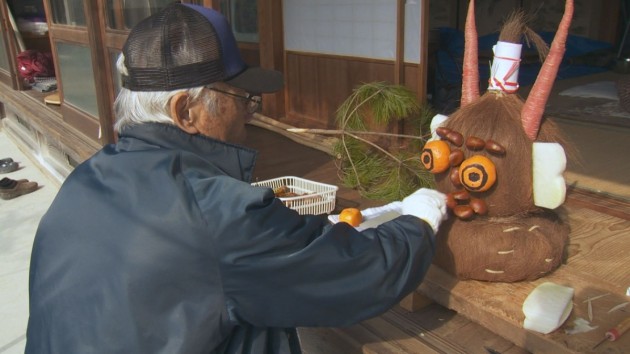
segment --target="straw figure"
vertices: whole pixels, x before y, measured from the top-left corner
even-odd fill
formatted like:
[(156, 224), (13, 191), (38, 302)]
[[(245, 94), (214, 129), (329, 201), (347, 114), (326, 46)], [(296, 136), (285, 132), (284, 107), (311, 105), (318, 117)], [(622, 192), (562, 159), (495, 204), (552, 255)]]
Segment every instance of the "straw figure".
[(435, 174), (437, 189), (447, 194), (449, 207), (453, 215), (440, 229), (435, 264), (461, 279), (507, 282), (536, 279), (555, 270), (563, 261), (570, 227), (553, 211), (564, 203), (566, 187), (562, 174), (567, 163), (561, 136), (553, 123), (543, 118), (544, 108), (564, 54), (566, 41), (573, 12), (573, 0), (566, 1), (564, 14), (538, 77), (526, 101), (516, 94), (522, 35), (532, 40), (540, 51), (542, 39), (526, 26), (525, 16), (516, 14), (507, 19), (495, 48), (488, 90), (480, 97), (477, 48), (477, 36), (474, 15), (474, 0), (470, 0), (466, 22), (461, 107), (448, 118), (438, 115), (432, 122), (434, 137), (425, 145), (422, 155), (422, 163)]

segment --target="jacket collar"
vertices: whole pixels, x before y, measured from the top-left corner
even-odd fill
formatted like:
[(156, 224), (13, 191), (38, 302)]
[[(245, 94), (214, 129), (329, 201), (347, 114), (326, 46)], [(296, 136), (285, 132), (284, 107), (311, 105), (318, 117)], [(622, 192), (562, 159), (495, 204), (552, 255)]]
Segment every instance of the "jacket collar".
[(193, 154), (220, 168), (230, 176), (250, 183), (257, 154), (256, 150), (218, 140), (201, 135), (192, 135), (185, 132), (173, 125), (160, 123), (144, 123), (125, 128), (119, 134), (119, 141), (116, 148), (124, 150), (133, 149), (134, 144), (126, 138), (138, 139), (148, 144), (161, 148), (173, 150), (182, 150)]

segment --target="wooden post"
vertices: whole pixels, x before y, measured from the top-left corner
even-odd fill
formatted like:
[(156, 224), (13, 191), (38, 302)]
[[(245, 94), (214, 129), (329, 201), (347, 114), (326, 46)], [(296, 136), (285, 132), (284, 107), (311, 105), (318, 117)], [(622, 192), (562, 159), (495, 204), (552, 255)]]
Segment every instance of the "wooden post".
[[(260, 66), (266, 68), (284, 72), (284, 64), (283, 21), (282, 4), (281, 0), (263, 1), (257, 1), (258, 12), (259, 46)], [(277, 118), (285, 115), (285, 98), (286, 86), (285, 89), (273, 94), (267, 94), (263, 95), (263, 109), (262, 113), (272, 118)]]
[(405, 0), (398, 0), (397, 3), (396, 35), (396, 53), (394, 69), (394, 83), (397, 85), (404, 85), (404, 59), (405, 45), (404, 47), (405, 39)]
[(424, 103), (427, 101), (427, 86), (428, 68), (429, 30), (429, 0), (421, 0), (420, 13), (420, 35), (419, 37), (420, 41), (419, 45), (420, 55), (420, 61), (418, 69), (418, 96), (419, 102)]

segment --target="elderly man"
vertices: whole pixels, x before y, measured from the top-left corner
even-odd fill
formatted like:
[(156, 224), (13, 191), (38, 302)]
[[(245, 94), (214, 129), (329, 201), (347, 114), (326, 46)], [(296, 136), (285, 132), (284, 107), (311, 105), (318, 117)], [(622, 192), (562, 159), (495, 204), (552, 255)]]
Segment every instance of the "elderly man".
[(445, 196), (435, 191), (421, 190), (402, 200), (401, 217), (360, 233), (345, 223), (330, 225), (324, 217), (312, 215), (302, 216), (280, 203), (271, 189), (249, 185), (256, 152), (235, 144), (244, 142), (245, 125), (260, 103), (259, 93), (279, 91), (283, 77), (277, 72), (247, 67), (240, 58), (236, 44), (225, 18), (213, 10), (192, 5), (174, 4), (138, 24), (129, 35), (119, 63), (123, 86), (116, 103), (118, 142), (103, 149), (73, 171), (39, 225), (33, 249), (30, 273), (30, 310), (26, 353), (300, 353), (296, 326), (345, 326), (383, 313), (419, 285), (434, 255), (434, 234), (445, 215)]

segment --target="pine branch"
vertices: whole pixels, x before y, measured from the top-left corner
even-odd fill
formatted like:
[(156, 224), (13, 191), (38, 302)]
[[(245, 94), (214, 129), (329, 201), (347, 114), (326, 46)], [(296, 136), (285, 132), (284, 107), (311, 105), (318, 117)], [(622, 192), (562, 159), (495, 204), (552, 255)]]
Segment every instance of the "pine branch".
[[(431, 134), (422, 134), (429, 117), (430, 109), (419, 105), (414, 93), (405, 87), (378, 82), (365, 84), (356, 88), (337, 110), (336, 120), (339, 129), (314, 129), (292, 128), (286, 130), (293, 133), (329, 135), (336, 135), (340, 137), (333, 150), (338, 157), (338, 175), (345, 185), (357, 189), (364, 197), (383, 199), (390, 201), (402, 198), (420, 186), (431, 187), (433, 177), (421, 163), (418, 151), (418, 141), (424, 143)], [(368, 126), (383, 126), (402, 119), (412, 122), (415, 135), (368, 131)], [(412, 143), (401, 145), (394, 145), (394, 138), (409, 139)]]
[(288, 128), (286, 131), (296, 133), (310, 133), (314, 134), (335, 135), (341, 135), (345, 134), (356, 135), (372, 135), (394, 137), (402, 138), (415, 139), (423, 141), (427, 139), (430, 134), (428, 134), (421, 136), (417, 136), (401, 134), (390, 133), (380, 132), (362, 131), (354, 130), (341, 130), (319, 129), (295, 128)]

